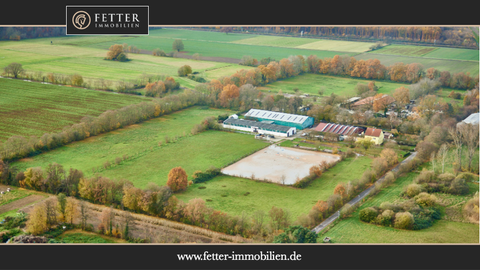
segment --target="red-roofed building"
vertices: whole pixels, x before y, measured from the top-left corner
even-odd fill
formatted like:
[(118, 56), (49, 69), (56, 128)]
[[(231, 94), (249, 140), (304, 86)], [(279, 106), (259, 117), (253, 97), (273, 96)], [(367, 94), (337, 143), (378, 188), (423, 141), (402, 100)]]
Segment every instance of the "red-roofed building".
[(367, 129), (365, 132), (365, 138), (370, 138), (374, 141), (376, 145), (379, 145), (383, 143), (384, 138), (384, 134), (382, 130), (380, 129), (371, 128), (367, 128)]
[(334, 133), (336, 134), (345, 136), (357, 134), (361, 134), (363, 131), (361, 128), (353, 126), (345, 125), (330, 123), (319, 123), (315, 129), (315, 131), (330, 133)]

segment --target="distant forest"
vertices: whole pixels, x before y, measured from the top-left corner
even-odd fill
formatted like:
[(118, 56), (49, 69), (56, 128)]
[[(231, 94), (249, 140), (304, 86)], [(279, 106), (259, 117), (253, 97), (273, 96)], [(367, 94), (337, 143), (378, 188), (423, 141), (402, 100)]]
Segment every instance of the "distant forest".
[[(307, 37), (318, 37), (340, 39), (366, 41), (380, 41), (396, 43), (422, 43), (426, 45), (445, 45), (455, 47), (478, 48), (478, 42), (475, 35), (471, 29), (467, 27), (371, 27), (285, 27), (277, 26), (275, 27), (201, 27), (200, 29), (225, 32), (246, 32), (271, 35), (275, 35), (300, 36), (303, 30), (303, 35)], [(0, 27), (0, 40), (18, 40), (32, 38), (60, 36), (65, 36), (65, 27)], [(199, 29), (198, 27), (191, 27), (191, 29)]]
[(0, 27), (0, 40), (18, 40), (32, 38), (49, 37), (60, 36), (64, 36), (66, 32), (65, 31), (65, 27)]
[(294, 36), (300, 36), (302, 31), (304, 36), (317, 37), (329, 37), (341, 39), (358, 40), (382, 40), (387, 42), (391, 41), (397, 43), (426, 43), (430, 45), (444, 45), (457, 46), (471, 48), (478, 48), (478, 44), (476, 40), (473, 31), (467, 27), (426, 27), (422, 26), (416, 27), (384, 27), (380, 26), (368, 27), (285, 27), (278, 26), (274, 27), (204, 27), (228, 33), (229, 32), (250, 32), (262, 34), (280, 34)]

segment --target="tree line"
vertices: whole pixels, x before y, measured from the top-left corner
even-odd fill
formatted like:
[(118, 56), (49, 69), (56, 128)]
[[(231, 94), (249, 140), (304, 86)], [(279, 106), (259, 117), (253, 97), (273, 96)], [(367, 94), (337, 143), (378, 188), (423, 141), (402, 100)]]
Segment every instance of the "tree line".
[(32, 38), (50, 37), (61, 36), (65, 36), (65, 27), (0, 27), (0, 39), (5, 40), (16, 40)]
[(10, 137), (4, 142), (0, 144), (0, 159), (7, 161), (12, 161), (29, 156), (31, 156), (80, 140), (127, 126), (138, 123), (192, 106), (199, 103), (201, 95), (195, 91), (187, 90), (185, 92), (177, 95), (172, 95), (159, 99), (126, 106), (117, 110), (110, 110), (103, 113), (97, 117), (87, 116), (83, 117), (80, 122), (64, 128), (61, 132), (53, 133), (46, 133), (40, 137), (34, 136), (27, 138), (18, 135)]
[(469, 29), (457, 27), (419, 26), (397, 27), (398, 26), (386, 27), (373, 26), (369, 27), (303, 27), (287, 27), (278, 26), (274, 27), (215, 27), (214, 29), (227, 33), (235, 31), (240, 32), (246, 31), (261, 34), (281, 34), (299, 36), (303, 31), (303, 36), (328, 37), (339, 38), (349, 40), (378, 40), (398, 42), (408, 42), (429, 43), (433, 45), (452, 45), (473, 48), (478, 48), (473, 32)]

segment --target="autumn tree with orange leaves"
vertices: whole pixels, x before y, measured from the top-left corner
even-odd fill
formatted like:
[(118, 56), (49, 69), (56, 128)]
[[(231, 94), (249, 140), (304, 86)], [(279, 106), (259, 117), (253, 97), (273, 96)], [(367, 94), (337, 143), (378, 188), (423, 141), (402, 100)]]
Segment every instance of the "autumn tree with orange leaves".
[(409, 89), (402, 86), (402, 87), (395, 89), (393, 96), (396, 102), (398, 110), (401, 110), (404, 106), (410, 102), (410, 94)]
[(168, 175), (168, 177), (167, 186), (174, 192), (182, 191), (186, 189), (188, 185), (188, 177), (186, 172), (183, 168), (179, 167), (174, 167), (176, 168), (171, 169)]
[(386, 113), (388, 109), (389, 102), (389, 98), (385, 94), (379, 93), (374, 96), (373, 107), (374, 111), (376, 112), (383, 111), (383, 112), (386, 117)]
[(239, 97), (239, 89), (236, 85), (232, 84), (227, 84), (229, 85), (224, 86), (222, 92), (221, 92), (219, 97), (221, 105), (225, 107), (229, 107), (228, 106), (232, 100)]

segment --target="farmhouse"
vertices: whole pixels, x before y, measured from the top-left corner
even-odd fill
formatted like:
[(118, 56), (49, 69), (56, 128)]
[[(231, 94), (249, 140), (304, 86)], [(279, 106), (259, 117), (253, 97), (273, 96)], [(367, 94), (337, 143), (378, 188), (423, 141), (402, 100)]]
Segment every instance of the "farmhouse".
[(223, 127), (233, 129), (246, 131), (253, 132), (257, 132), (260, 134), (265, 134), (277, 136), (287, 137), (291, 136), (296, 133), (296, 128), (268, 123), (248, 120), (240, 119), (236, 119), (232, 117), (227, 119), (223, 123)]
[(263, 110), (255, 109), (251, 109), (244, 115), (247, 117), (253, 118), (259, 121), (267, 121), (274, 124), (279, 125), (290, 127), (294, 127), (300, 130), (313, 126), (314, 120), (312, 117), (301, 115), (292, 114)]
[(353, 126), (345, 125), (330, 123), (319, 123), (315, 130), (316, 131), (329, 133), (333, 133), (341, 135), (346, 136), (357, 134), (361, 134), (364, 130), (362, 128)]
[(370, 138), (374, 141), (376, 145), (379, 145), (383, 143), (384, 138), (384, 134), (382, 130), (380, 129), (371, 128), (367, 128), (367, 129), (365, 132), (365, 138)]

